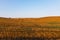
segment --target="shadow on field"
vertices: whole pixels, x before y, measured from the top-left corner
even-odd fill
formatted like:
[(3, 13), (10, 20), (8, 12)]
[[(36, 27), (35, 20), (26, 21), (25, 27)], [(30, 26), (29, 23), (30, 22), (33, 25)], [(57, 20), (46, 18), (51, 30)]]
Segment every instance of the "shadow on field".
[(60, 40), (60, 39), (56, 38), (25, 38), (19, 37), (17, 38), (0, 38), (0, 40)]

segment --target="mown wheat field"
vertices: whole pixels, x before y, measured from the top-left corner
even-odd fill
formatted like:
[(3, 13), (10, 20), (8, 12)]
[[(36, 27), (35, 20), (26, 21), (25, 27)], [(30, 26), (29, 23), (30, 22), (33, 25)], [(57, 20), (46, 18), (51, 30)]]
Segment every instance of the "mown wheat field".
[(60, 37), (60, 17), (51, 17), (37, 18), (2, 18), (1, 16), (0, 21), (0, 38), (18, 38), (16, 37), (21, 38), (21, 37), (24, 38), (49, 38), (47, 39), (55, 38), (59, 39)]

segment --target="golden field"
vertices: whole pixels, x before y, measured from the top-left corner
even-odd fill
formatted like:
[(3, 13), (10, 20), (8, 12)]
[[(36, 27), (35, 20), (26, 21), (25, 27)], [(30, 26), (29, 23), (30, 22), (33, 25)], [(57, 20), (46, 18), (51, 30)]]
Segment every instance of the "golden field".
[(52, 38), (60, 38), (60, 17), (56, 16), (58, 17), (49, 17), (35, 18), (6, 18), (0, 17), (0, 36), (1, 38), (6, 37), (14, 37), (12, 38), (17, 37), (39, 37)]

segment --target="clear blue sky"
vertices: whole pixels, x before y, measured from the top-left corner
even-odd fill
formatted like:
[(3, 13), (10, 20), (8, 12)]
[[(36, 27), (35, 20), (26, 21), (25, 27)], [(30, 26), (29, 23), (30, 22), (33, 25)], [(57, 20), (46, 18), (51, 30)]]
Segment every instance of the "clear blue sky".
[(0, 17), (37, 17), (50, 16), (58, 16), (56, 15), (60, 16), (60, 0), (0, 0)]

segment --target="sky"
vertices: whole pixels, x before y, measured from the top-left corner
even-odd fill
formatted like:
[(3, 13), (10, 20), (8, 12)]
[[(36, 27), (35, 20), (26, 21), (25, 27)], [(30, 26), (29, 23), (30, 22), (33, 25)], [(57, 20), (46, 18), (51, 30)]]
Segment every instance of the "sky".
[(28, 17), (39, 17), (52, 16), (60, 16), (60, 0), (0, 0), (0, 17), (25, 17), (23, 18)]

